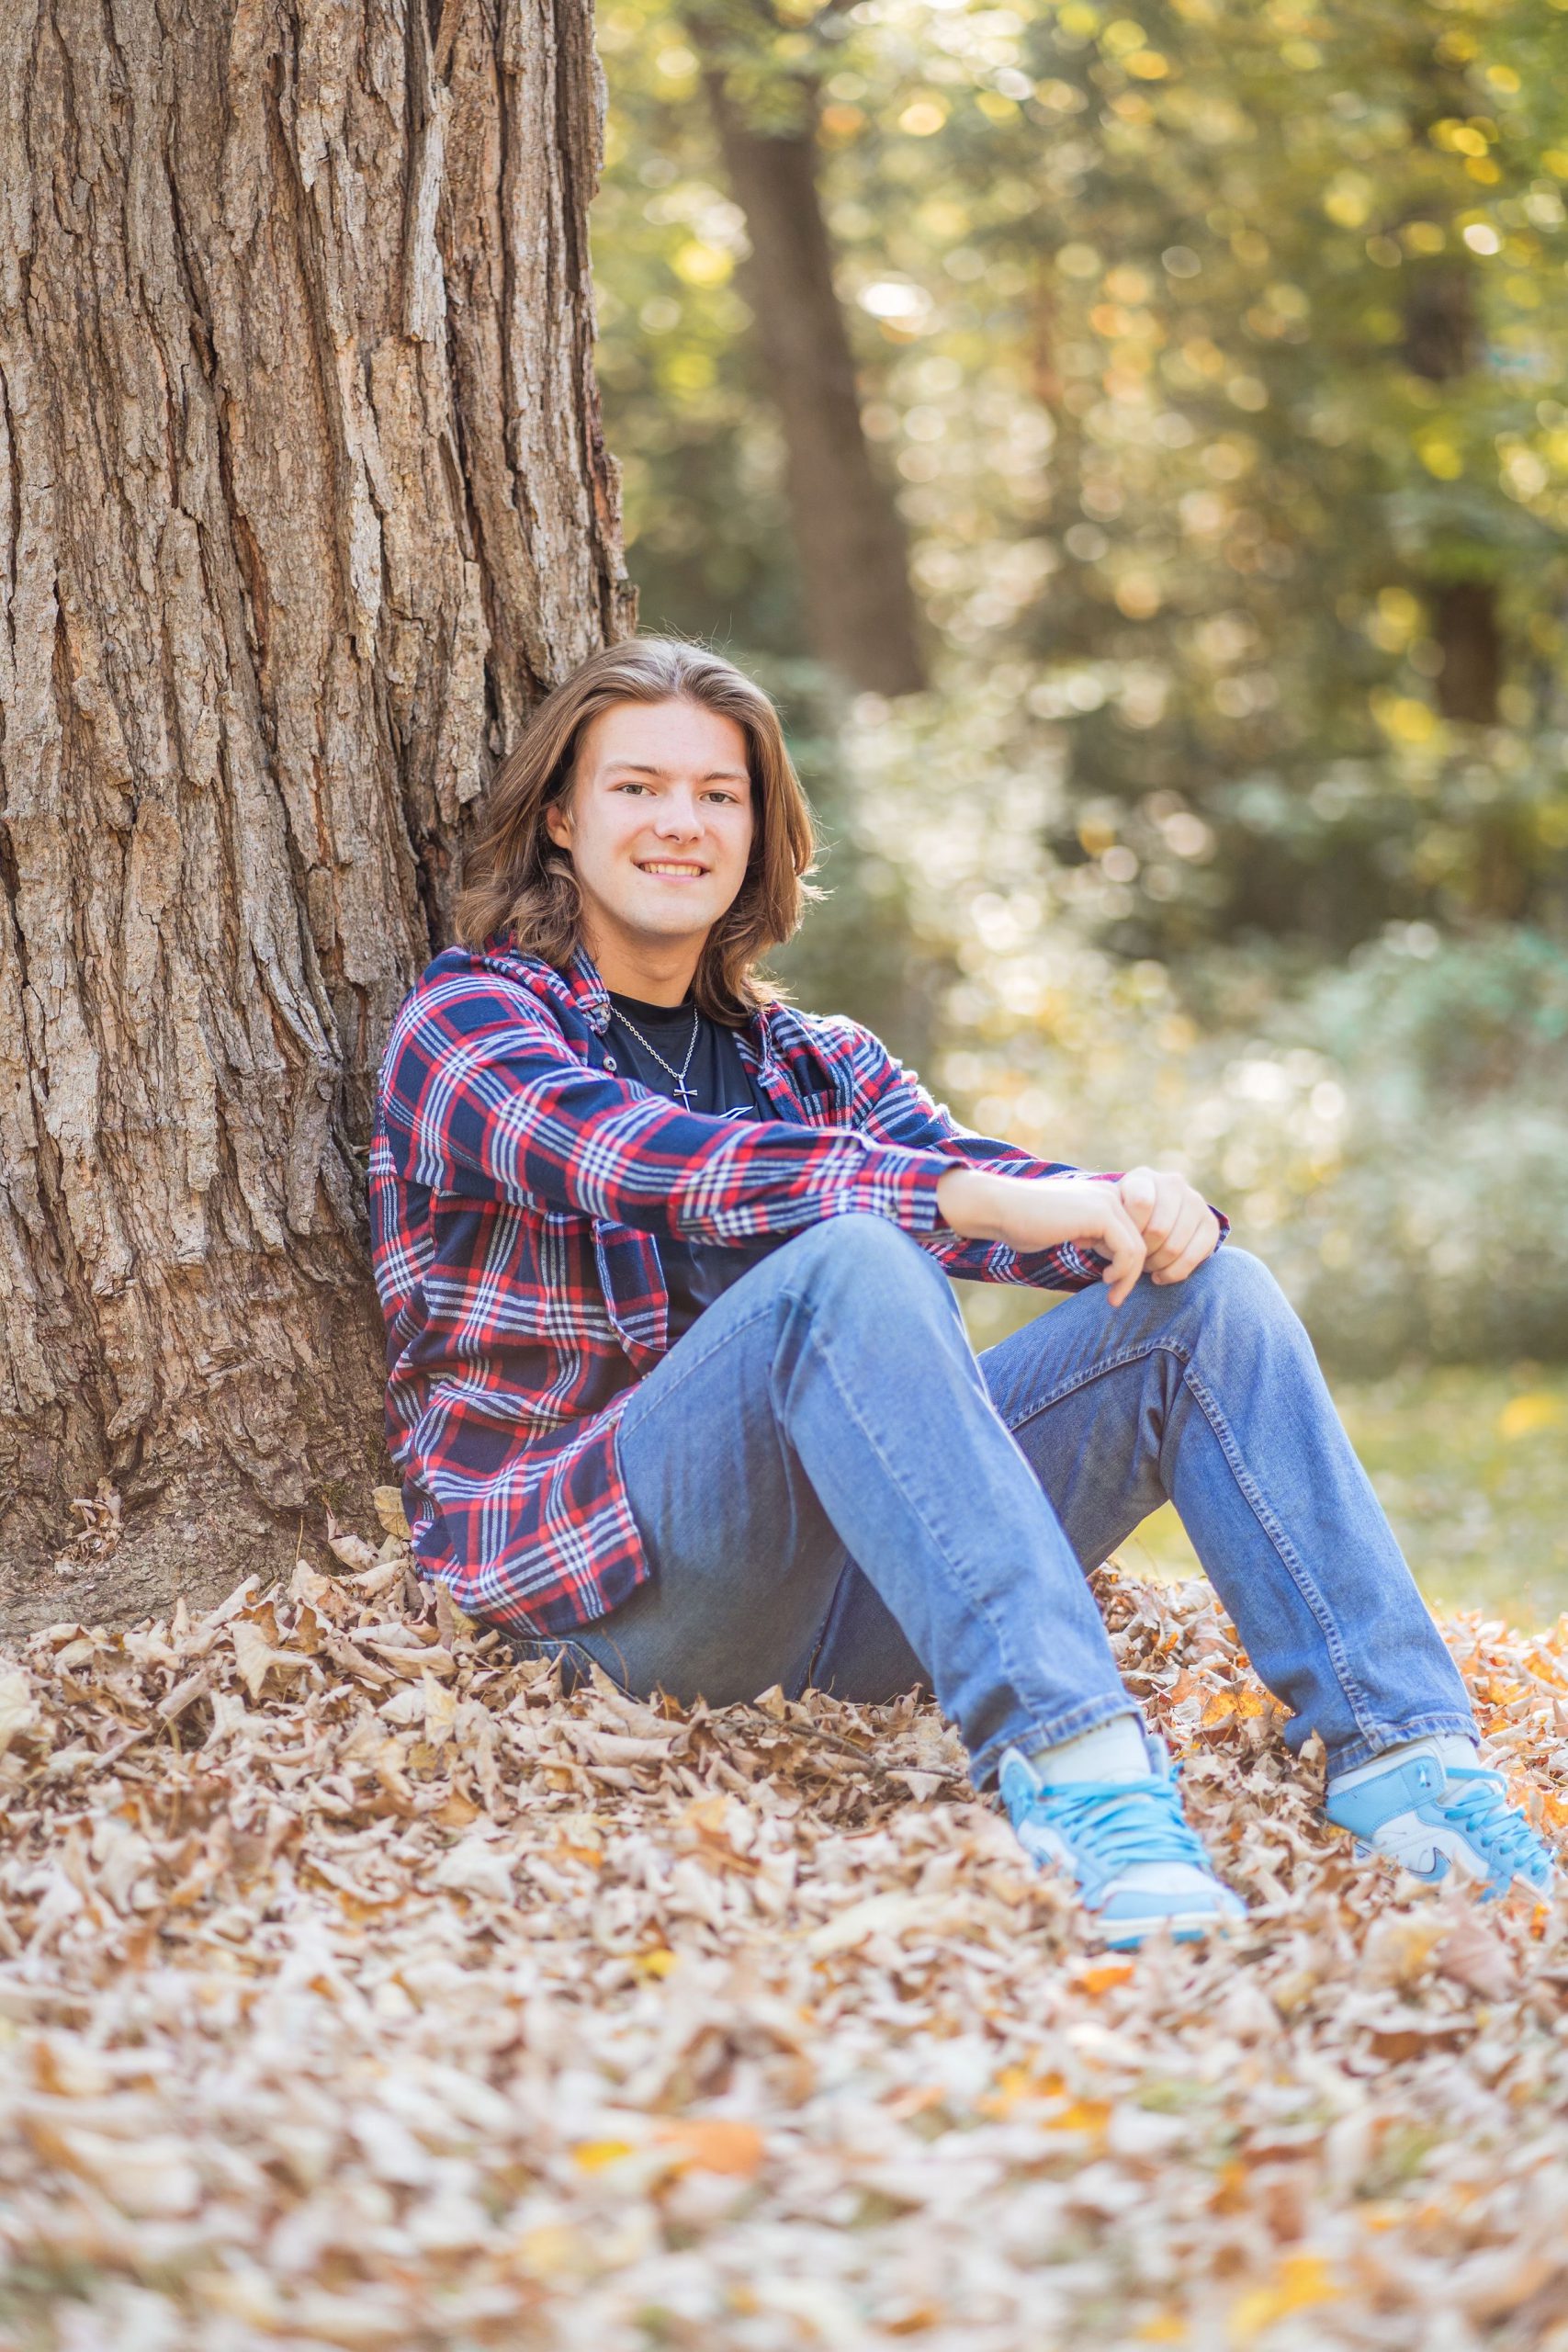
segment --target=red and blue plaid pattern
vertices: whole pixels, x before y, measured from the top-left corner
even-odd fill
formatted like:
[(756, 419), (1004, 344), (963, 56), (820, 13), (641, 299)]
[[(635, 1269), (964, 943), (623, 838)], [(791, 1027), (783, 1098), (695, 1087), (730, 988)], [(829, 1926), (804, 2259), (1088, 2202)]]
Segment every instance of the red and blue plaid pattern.
[(602, 1068), (609, 996), (582, 953), (565, 974), (494, 939), (479, 953), (454, 947), (434, 958), (398, 1011), (382, 1064), (369, 1172), (375, 1273), (388, 1332), (388, 1429), (422, 1563), (468, 1612), (537, 1633), (565, 1634), (614, 1610), (649, 1573), (615, 1455), (615, 1423), (628, 1395), (669, 1346), (660, 1238), (705, 1243), (787, 1236), (839, 1213), (874, 1212), (912, 1233), (955, 1276), (1073, 1290), (1098, 1280), (1101, 1262), (1072, 1245), (1028, 1255), (956, 1237), (938, 1217), (937, 1182), (955, 1161), (1036, 1178), (1072, 1171), (962, 1128), (863, 1026), (773, 1004), (738, 1033), (739, 1051), (780, 1116), (745, 1124), (694, 1114)]

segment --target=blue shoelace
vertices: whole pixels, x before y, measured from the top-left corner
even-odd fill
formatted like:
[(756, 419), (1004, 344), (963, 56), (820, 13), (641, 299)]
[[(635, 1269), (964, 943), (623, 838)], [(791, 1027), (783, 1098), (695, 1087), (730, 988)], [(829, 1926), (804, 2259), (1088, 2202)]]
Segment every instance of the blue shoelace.
[[(1448, 1770), (1448, 1785), (1438, 1808), (1480, 1848), (1496, 1872), (1517, 1872), (1551, 1868), (1551, 1856), (1525, 1817), (1507, 1803), (1505, 1776), (1495, 1772), (1457, 1768)], [(1459, 1782), (1471, 1784), (1457, 1792), (1452, 1792)]]
[(1201, 1840), (1182, 1817), (1174, 1781), (1163, 1782), (1066, 1784), (1034, 1795), (1029, 1807), (1069, 1843), (1079, 1845), (1112, 1874), (1137, 1863), (1189, 1862), (1209, 1872), (1212, 1865)]

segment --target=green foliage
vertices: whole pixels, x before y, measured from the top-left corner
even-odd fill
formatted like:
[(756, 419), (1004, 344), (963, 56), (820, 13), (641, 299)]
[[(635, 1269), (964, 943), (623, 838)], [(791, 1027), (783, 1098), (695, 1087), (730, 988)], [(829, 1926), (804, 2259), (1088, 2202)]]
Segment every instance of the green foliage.
[[(1350, 0), (1329, 15), (1280, 0), (1159, 0), (1131, 18), (1079, 0), (1015, 8), (863, 0), (847, 9), (750, 11), (753, 104), (813, 85), (819, 99), (825, 196), (863, 369), (864, 426), (897, 473), (918, 587), (946, 649), (942, 695), (962, 706), (1000, 660), (1020, 663), (1020, 692), (1066, 747), (1065, 794), (1049, 839), (1058, 860), (1096, 869), (1097, 919), (1124, 955), (1162, 955), (1250, 931), (1348, 945), (1388, 920), (1561, 919), (1568, 910), (1567, 640), (1568, 406), (1564, 408), (1568, 16), (1544, 0), (1427, 8), (1407, 0)], [(659, 0), (606, 0), (601, 26), (612, 95), (610, 164), (596, 221), (609, 436), (626, 463), (634, 561), (647, 618), (787, 657), (803, 644), (777, 439), (745, 336), (744, 223), (728, 198), (702, 104), (697, 45)], [(1464, 718), (1464, 663), (1488, 670), (1495, 630), (1503, 670), (1471, 685), (1489, 721)]]
[[(1334, 1381), (1336, 1404), (1425, 1595), (1435, 1607), (1505, 1611), (1515, 1625), (1550, 1625), (1568, 1606), (1568, 1375), (1523, 1362), (1505, 1369), (1450, 1367), (1405, 1371), (1373, 1381)], [(1131, 1572), (1179, 1577), (1196, 1573), (1199, 1566), (1175, 1511), (1168, 1506), (1140, 1528), (1121, 1555)]]
[[(746, 11), (750, 105), (818, 103), (824, 197), (862, 376), (863, 427), (897, 479), (916, 584), (942, 649), (936, 690), (895, 705), (842, 699), (807, 659), (779, 442), (746, 334), (745, 240), (704, 107), (699, 51), (735, 58), (739, 0), (698, 39), (662, 0), (604, 0), (599, 22), (611, 92), (609, 165), (595, 220), (607, 433), (626, 469), (632, 563), (647, 622), (716, 638), (779, 692), (827, 841), (828, 899), (777, 962), (799, 997), (870, 1019), (974, 1123), (1081, 1163), (1184, 1166), (1282, 1276), (1328, 1360), (1365, 1373), (1412, 1360), (1562, 1358), (1568, 1333), (1568, 10), (1549, 0), (1349, 0), (1330, 14), (1281, 0), (1152, 0), (1133, 18), (1081, 0), (1000, 6), (898, 0)], [(993, 1291), (969, 1301), (982, 1339), (1033, 1303)]]

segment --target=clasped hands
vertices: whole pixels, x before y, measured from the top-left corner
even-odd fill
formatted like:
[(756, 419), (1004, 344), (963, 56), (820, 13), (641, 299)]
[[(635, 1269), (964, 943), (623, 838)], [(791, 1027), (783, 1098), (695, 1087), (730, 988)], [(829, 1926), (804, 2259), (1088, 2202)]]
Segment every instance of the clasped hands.
[(1018, 1178), (967, 1165), (950, 1169), (938, 1182), (938, 1209), (949, 1228), (965, 1238), (1000, 1241), (1015, 1250), (1030, 1252), (1071, 1242), (1083, 1244), (1109, 1260), (1102, 1274), (1112, 1307), (1121, 1306), (1142, 1272), (1158, 1286), (1183, 1281), (1213, 1251), (1221, 1238), (1218, 1217), (1187, 1180), (1172, 1171), (1137, 1166), (1112, 1182), (1079, 1177)]

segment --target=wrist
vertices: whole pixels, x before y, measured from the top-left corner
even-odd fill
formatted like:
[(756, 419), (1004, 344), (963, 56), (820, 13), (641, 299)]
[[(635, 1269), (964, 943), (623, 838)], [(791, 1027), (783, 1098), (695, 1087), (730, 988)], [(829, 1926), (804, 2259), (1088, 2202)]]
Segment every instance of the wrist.
[(966, 1166), (953, 1166), (940, 1178), (936, 1196), (939, 1214), (952, 1231), (965, 1238), (996, 1240), (1003, 1238), (996, 1177), (981, 1170)]

